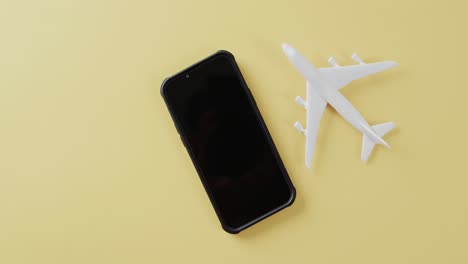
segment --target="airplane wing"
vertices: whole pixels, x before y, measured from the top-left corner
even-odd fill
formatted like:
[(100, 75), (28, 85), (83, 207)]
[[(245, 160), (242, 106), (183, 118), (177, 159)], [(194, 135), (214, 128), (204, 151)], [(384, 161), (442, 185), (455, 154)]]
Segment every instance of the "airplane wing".
[(330, 81), (330, 83), (334, 83), (336, 85), (335, 89), (340, 89), (348, 84), (352, 81), (358, 79), (380, 72), (395, 66), (398, 64), (392, 61), (384, 61), (386, 62), (366, 63), (362, 63), (355, 65), (345, 66), (341, 66), (326, 68), (320, 68), (319, 70), (320, 74)]
[(306, 139), (305, 160), (306, 166), (310, 168), (312, 160), (317, 137), (319, 125), (321, 118), (326, 107), (327, 103), (312, 87), (308, 81), (306, 85), (307, 86), (306, 95), (307, 99), (306, 112), (307, 110), (306, 131)]

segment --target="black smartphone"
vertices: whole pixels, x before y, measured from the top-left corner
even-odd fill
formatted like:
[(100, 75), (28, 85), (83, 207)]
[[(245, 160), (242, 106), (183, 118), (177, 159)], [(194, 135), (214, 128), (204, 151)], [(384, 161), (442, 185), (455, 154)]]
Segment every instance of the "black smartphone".
[(167, 79), (162, 84), (161, 93), (166, 103), (175, 125), (196, 169), (224, 230), (230, 233), (237, 233), (267, 217), (292, 204), (295, 198), (295, 190), (250, 91), (245, 82), (232, 54), (226, 51), (220, 51)]

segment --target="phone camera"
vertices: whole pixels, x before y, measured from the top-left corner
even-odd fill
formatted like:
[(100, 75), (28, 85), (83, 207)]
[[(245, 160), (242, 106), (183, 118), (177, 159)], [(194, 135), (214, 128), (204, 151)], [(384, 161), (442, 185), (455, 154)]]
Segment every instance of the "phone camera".
[(190, 76), (189, 74), (185, 74), (185, 78), (187, 79), (191, 77)]

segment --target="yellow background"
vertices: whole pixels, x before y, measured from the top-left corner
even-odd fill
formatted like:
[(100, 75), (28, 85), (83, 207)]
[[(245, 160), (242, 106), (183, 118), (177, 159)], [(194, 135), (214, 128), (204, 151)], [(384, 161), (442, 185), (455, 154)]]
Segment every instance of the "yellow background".
[[(3, 0), (0, 4), (0, 263), (198, 263), (468, 263), (468, 200), (467, 138), (468, 131), (467, 17), (465, 1), (374, 1), (370, 0), (336, 1), (165, 1), (45, 0), (41, 1)], [(237, 235), (226, 234), (221, 228), (159, 93), (162, 79), (219, 49), (226, 49), (234, 54), (256, 99), (298, 193), (295, 205)], [(372, 124), (393, 120), (399, 128), (386, 137), (393, 150), (377, 147), (368, 164), (360, 162), (361, 135), (330, 108), (325, 112), (320, 128), (314, 168), (306, 170), (303, 160), (304, 138), (291, 126), (296, 120), (305, 121), (305, 111), (294, 103), (294, 97), (305, 93), (304, 81), (283, 55), (280, 46), (283, 41), (293, 44), (319, 66), (326, 66), (327, 57), (334, 54), (342, 64), (350, 64), (349, 55), (356, 50), (366, 61), (393, 60), (400, 62), (399, 67), (351, 84), (342, 91)]]

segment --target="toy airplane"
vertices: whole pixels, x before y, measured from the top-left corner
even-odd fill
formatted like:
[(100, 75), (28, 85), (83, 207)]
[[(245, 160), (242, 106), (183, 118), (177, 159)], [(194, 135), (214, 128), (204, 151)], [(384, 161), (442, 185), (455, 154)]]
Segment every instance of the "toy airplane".
[(305, 107), (307, 113), (306, 124), (306, 129), (298, 122), (294, 123), (296, 128), (306, 136), (305, 161), (307, 167), (311, 166), (312, 159), (318, 131), (319, 123), (326, 105), (330, 104), (342, 117), (363, 134), (363, 139), (361, 157), (362, 161), (367, 161), (375, 145), (380, 144), (390, 149), (390, 146), (381, 138), (387, 133), (392, 130), (395, 126), (393, 122), (389, 122), (371, 126), (366, 121), (359, 111), (338, 91), (352, 81), (388, 69), (397, 65), (396, 62), (389, 61), (365, 64), (355, 53), (351, 58), (359, 65), (343, 66), (338, 65), (333, 57), (329, 58), (329, 63), (334, 67), (326, 68), (316, 68), (302, 55), (295, 49), (289, 45), (283, 43), (282, 47), (284, 52), (290, 61), (306, 80), (306, 100), (303, 100), (300, 96), (296, 97), (296, 102)]

